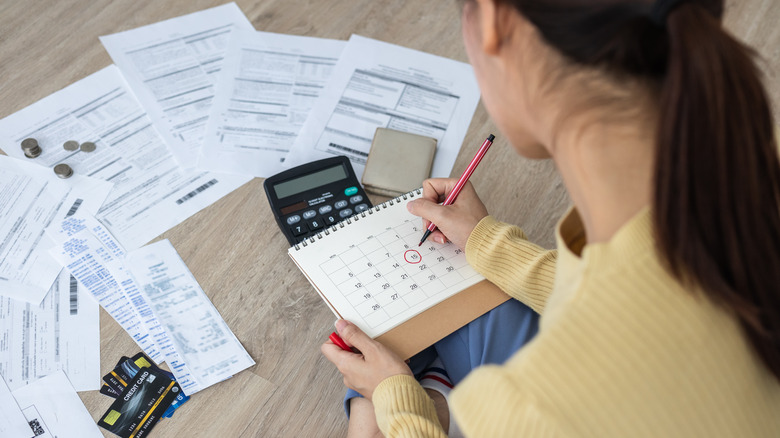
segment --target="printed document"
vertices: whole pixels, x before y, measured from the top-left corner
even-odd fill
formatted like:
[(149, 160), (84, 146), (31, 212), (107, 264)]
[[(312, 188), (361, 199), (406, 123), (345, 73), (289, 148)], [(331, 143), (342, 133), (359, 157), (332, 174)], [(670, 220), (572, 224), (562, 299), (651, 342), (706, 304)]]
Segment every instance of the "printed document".
[(129, 83), (131, 88), (149, 115), (153, 123), (170, 147), (176, 159), (185, 168), (194, 167), (214, 95), (214, 84), (216, 73), (220, 71), (231, 32), (236, 29), (254, 30), (252, 25), (234, 2), (224, 5), (119, 33), (100, 37), (102, 43)]
[(0, 296), (30, 302), (36, 307), (46, 295), (60, 272), (61, 266), (47, 253), (54, 243), (46, 236), (45, 229), (55, 222), (75, 213), (80, 207), (96, 212), (108, 195), (112, 184), (82, 176), (75, 176), (65, 182), (57, 177), (52, 170), (24, 161), (0, 155), (0, 236), (4, 236), (0, 242)]
[[(50, 252), (101, 305), (133, 339), (154, 362), (161, 363), (164, 359), (165, 342), (163, 329), (150, 312), (144, 312), (148, 307), (142, 299), (138, 301), (137, 288), (123, 268), (122, 261), (126, 252), (105, 227), (94, 218), (84, 215), (75, 215), (65, 219), (56, 227), (49, 228), (49, 233), (57, 244)], [(137, 295), (128, 294), (135, 290)]]
[(251, 366), (255, 363), (232, 332), (169, 241), (163, 240), (129, 253), (126, 262), (155, 313), (168, 332), (180, 359), (180, 363), (169, 363), (174, 374), (185, 372), (191, 376), (193, 382), (186, 387), (180, 382), (184, 393), (189, 395), (228, 378), (234, 374)]
[(0, 371), (0, 438), (33, 438), (34, 434), (17, 403), (10, 390), (3, 379), (2, 373)]
[(331, 73), (346, 42), (335, 40), (260, 32), (237, 31), (232, 36), (223, 68), (217, 83), (216, 92), (197, 167), (204, 169), (262, 177), (267, 177), (284, 170), (282, 163)]
[(98, 304), (67, 270), (63, 270), (42, 303), (38, 306), (8, 298), (0, 298), (0, 339), (5, 339), (0, 344), (0, 372), (13, 390), (60, 370), (65, 372), (77, 391), (97, 390), (100, 386), (100, 334)]
[(311, 111), (284, 163), (288, 167), (336, 155), (346, 155), (352, 162), (357, 178), (361, 178), (376, 128), (381, 127), (432, 137), (438, 141), (431, 175), (436, 178), (449, 176), (479, 99), (479, 90), (471, 67), (467, 64), (356, 35), (352, 35), (319, 99)]
[[(26, 160), (19, 145), (22, 140), (29, 137), (37, 139), (44, 152), (31, 163), (45, 167), (48, 173), (57, 163), (67, 163), (74, 170), (74, 176), (85, 175), (113, 183), (113, 188), (96, 216), (128, 250), (139, 247), (226, 195), (248, 181), (250, 177), (181, 169), (146, 114), (128, 87), (118, 69), (112, 65), (77, 82), (0, 121), (0, 137), (7, 138), (12, 146), (5, 149), (6, 154)], [(65, 151), (62, 144), (68, 140), (93, 142), (98, 146), (95, 152)]]
[(35, 438), (77, 437), (82, 438), (103, 438), (102, 434), (66, 376), (62, 371), (59, 371), (16, 390), (12, 393), (23, 413)]

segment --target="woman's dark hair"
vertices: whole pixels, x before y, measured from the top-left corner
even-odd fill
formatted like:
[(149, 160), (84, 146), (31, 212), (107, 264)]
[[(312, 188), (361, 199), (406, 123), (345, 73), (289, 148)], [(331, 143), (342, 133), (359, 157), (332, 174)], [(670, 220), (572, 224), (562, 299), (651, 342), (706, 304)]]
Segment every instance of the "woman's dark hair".
[(499, 0), (512, 5), (538, 29), (543, 39), (575, 64), (597, 67), (618, 75), (632, 75), (656, 81), (660, 89), (659, 116), (652, 210), (658, 251), (672, 274), (685, 284), (697, 284), (708, 296), (735, 313), (755, 350), (774, 376), (780, 379), (780, 163), (770, 107), (752, 52), (722, 28), (723, 0), (691, 0), (679, 2), (668, 14), (659, 18), (653, 1), (637, 0)]

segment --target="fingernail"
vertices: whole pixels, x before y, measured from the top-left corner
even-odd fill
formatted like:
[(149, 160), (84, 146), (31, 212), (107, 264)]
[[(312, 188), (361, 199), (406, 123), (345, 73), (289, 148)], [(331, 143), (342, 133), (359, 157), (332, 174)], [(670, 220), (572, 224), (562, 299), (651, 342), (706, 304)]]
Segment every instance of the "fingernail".
[(346, 320), (340, 319), (335, 322), (335, 326), (338, 332), (341, 332), (343, 328), (347, 326), (348, 322)]
[(445, 239), (442, 237), (438, 237), (435, 239), (437, 243), (443, 244), (445, 243)]

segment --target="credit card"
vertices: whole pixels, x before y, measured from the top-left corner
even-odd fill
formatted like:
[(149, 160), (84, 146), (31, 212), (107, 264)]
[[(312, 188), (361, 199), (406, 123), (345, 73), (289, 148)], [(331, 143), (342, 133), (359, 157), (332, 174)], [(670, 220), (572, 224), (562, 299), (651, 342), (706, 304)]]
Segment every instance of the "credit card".
[(100, 393), (109, 396), (113, 398), (117, 398), (120, 394), (113, 389), (108, 385), (104, 383), (101, 387), (100, 389)]
[(160, 419), (163, 413), (171, 404), (181, 390), (178, 384), (159, 371), (149, 368), (144, 368), (139, 371), (124, 390), (98, 422), (99, 426), (123, 438), (140, 438), (148, 434)]
[[(149, 368), (159, 372), (166, 376), (171, 380), (175, 380), (173, 374), (158, 367), (142, 352), (130, 358), (123, 356), (112, 371), (103, 378), (107, 384), (117, 395), (123, 391), (126, 386), (126, 382), (132, 380), (140, 369), (145, 368)], [(176, 410), (190, 398), (180, 391), (173, 402), (163, 414), (162, 418), (170, 418)], [(102, 393), (116, 398), (115, 395), (108, 394), (101, 390)]]
[(113, 370), (104, 376), (103, 375), (103, 380), (112, 390), (118, 394), (122, 392), (127, 385), (127, 381), (131, 379), (132, 377), (125, 375), (121, 372), (121, 364), (130, 358), (123, 356), (117, 363)]

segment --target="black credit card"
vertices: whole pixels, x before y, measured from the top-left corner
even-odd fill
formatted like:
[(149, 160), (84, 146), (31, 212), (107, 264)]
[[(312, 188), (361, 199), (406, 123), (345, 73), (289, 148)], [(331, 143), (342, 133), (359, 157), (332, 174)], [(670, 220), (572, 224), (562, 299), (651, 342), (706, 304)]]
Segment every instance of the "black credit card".
[(99, 426), (123, 438), (139, 438), (145, 436), (161, 418), (163, 414), (181, 391), (179, 385), (165, 375), (161, 371), (150, 368), (142, 368), (138, 373), (114, 402), (109, 409), (98, 422)]

